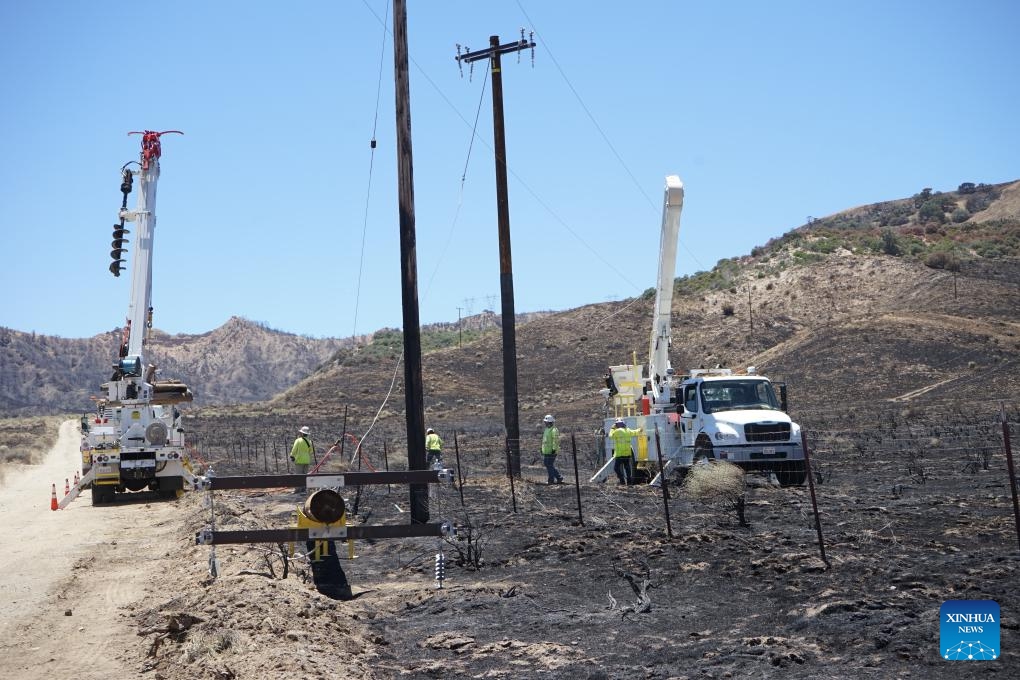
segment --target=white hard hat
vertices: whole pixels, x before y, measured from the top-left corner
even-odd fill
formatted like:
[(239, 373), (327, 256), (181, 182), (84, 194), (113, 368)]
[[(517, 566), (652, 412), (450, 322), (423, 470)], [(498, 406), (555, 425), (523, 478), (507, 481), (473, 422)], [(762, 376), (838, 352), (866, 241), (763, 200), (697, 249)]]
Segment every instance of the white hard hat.
[(543, 419), (543, 422), (548, 423), (554, 423), (555, 419), (554, 418), (551, 414), (546, 414)]
[(433, 428), (429, 428), (426, 430), (426, 434), (431, 434), (435, 432)]
[(619, 427), (626, 427), (626, 422), (625, 420), (621, 418), (616, 420), (614, 426)]
[(305, 435), (309, 435), (310, 433), (310, 429), (308, 426), (304, 426), (299, 429), (299, 433)]

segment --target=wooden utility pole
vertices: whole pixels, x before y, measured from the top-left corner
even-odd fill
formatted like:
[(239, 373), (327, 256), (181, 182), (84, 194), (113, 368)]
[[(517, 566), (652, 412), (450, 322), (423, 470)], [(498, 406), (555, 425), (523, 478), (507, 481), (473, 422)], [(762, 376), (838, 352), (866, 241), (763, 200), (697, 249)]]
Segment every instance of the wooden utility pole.
[[(393, 0), (393, 17), (397, 155), (398, 167), (400, 248), (401, 259), (406, 427), (409, 470), (426, 470), (426, 460), (424, 444), (425, 433), (423, 405), (423, 386), (421, 366), (421, 348), (417, 283), (416, 246), (408, 62), (406, 0)], [(410, 484), (410, 523), (427, 523), (429, 519), (428, 488), (426, 484)]]
[(490, 36), (490, 47), (486, 49), (461, 54), (458, 46), (457, 61), (470, 63), (482, 59), (489, 59), (491, 64), (498, 231), (499, 238), (504, 388), (504, 416), (508, 451), (509, 475), (519, 477), (521, 473), (519, 417), (514, 303), (506, 159), (501, 62), (501, 54), (535, 48), (533, 40), (525, 40), (522, 28), (520, 41), (500, 45), (498, 36)]

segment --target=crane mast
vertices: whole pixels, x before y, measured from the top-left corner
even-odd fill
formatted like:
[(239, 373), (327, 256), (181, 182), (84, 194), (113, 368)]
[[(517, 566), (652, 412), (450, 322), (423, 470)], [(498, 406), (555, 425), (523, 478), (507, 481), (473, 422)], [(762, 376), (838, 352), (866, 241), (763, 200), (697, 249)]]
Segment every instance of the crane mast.
[(119, 216), (125, 221), (133, 221), (136, 226), (136, 238), (130, 300), (127, 319), (129, 335), (126, 358), (143, 363), (143, 348), (148, 329), (151, 325), (151, 300), (153, 235), (156, 223), (155, 209), (157, 184), (160, 172), (159, 159), (161, 153), (159, 135), (164, 134), (148, 131), (143, 134), (140, 168), (137, 172), (140, 190), (136, 208), (133, 212), (122, 208)]
[(674, 284), (677, 242), (684, 196), (683, 183), (677, 175), (668, 175), (666, 179), (660, 241), (657, 284), (649, 349), (648, 376), (653, 402), (668, 401), (670, 395), (662, 393), (668, 384), (666, 378), (671, 375), (671, 367), (668, 354), (671, 341), (671, 312)]

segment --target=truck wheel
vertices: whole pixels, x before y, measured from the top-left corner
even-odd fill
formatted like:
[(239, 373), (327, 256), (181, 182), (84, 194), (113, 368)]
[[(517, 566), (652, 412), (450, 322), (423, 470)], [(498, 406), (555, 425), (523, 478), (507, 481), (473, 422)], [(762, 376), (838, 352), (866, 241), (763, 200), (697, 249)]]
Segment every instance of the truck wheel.
[(180, 477), (166, 477), (158, 479), (157, 488), (159, 498), (167, 500), (173, 500), (183, 495), (183, 479)]
[(699, 441), (695, 444), (694, 463), (698, 463), (702, 461), (710, 461), (715, 459), (712, 442), (704, 439)]
[(777, 480), (782, 487), (801, 485), (805, 482), (807, 473), (804, 461), (794, 461), (781, 464), (775, 471)]
[(94, 506), (112, 502), (115, 494), (113, 487), (107, 485), (99, 486), (101, 485), (92, 484), (91, 490), (92, 498), (92, 505)]

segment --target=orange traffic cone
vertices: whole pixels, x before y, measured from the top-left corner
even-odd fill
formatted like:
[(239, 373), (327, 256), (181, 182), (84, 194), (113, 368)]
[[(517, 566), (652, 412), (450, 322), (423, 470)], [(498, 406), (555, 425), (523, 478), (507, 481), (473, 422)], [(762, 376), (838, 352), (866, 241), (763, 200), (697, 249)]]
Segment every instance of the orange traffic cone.
[(69, 494), (70, 492), (69, 480), (65, 477), (65, 487), (64, 494), (65, 496)]
[(55, 482), (52, 486), (51, 499), (51, 510), (56, 511), (58, 508), (58, 502), (56, 492)]

